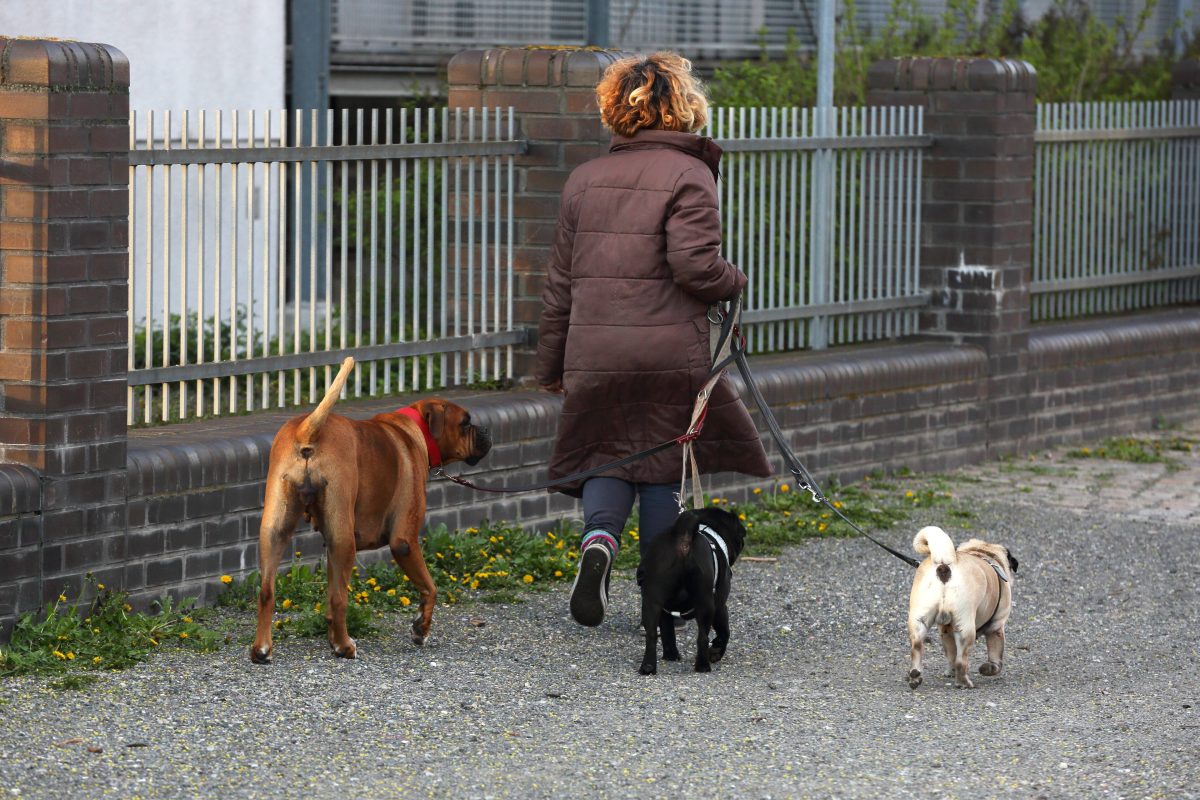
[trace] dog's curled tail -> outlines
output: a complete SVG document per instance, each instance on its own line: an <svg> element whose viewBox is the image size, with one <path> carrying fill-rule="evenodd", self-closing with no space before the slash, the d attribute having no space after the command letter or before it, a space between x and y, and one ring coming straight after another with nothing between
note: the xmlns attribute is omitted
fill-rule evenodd
<svg viewBox="0 0 1200 800"><path fill-rule="evenodd" d="M348 357L343 361L338 373L327 390L323 398L315 409L301 422L296 434L297 441L306 444L311 444L318 434L333 406L336 402L355 364L354 357Z"/></svg>
<svg viewBox="0 0 1200 800"><path fill-rule="evenodd" d="M929 555L932 562L936 565L936 573L939 579L944 583L948 582L951 572L950 565L956 562L956 553L953 542L943 530L936 526L927 526L919 531L913 541L913 547L916 552L923 555Z"/></svg>

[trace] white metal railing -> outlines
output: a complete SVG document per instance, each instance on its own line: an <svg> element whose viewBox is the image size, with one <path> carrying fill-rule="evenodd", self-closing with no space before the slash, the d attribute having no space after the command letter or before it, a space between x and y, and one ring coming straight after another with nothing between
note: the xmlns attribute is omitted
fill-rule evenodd
<svg viewBox="0 0 1200 800"><path fill-rule="evenodd" d="M390 112L222 112L136 114L131 122L129 423L190 418L316 402L331 376L329 365L352 353L361 363L346 391L354 397L512 377L512 347L526 338L512 323L512 242L513 156L525 151L525 142L515 140L512 109L425 110Z"/></svg>
<svg viewBox="0 0 1200 800"><path fill-rule="evenodd" d="M1032 316L1035 321L1121 311L1200 300L1200 101L1038 104L1037 113L1034 204Z"/></svg>
<svg viewBox="0 0 1200 800"><path fill-rule="evenodd" d="M919 285L921 152L932 142L924 133L921 107L832 108L826 121L815 108L715 108L707 131L724 148L720 192L726 257L749 275L743 317L752 351L782 350L883 339L916 332L918 310L930 301Z"/></svg>

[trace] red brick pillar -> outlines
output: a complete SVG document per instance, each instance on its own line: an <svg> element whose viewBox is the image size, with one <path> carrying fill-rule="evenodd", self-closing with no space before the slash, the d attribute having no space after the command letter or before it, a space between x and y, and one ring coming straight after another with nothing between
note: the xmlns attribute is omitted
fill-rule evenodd
<svg viewBox="0 0 1200 800"><path fill-rule="evenodd" d="M611 136L600 123L594 89L606 67L625 54L617 52L582 49L523 48L461 51L448 64L449 108L514 107L521 137L528 141L528 153L516 158L517 172L514 203L514 324L536 328L540 315L542 286L558 211L560 193L572 167L606 152ZM515 367L517 376L532 375L532 347L521 353Z"/></svg>
<svg viewBox="0 0 1200 800"><path fill-rule="evenodd" d="M982 348L988 356L990 377L987 385L988 451L995 454L1019 451L1030 430L1027 367L1030 306L1036 73L1027 63L1000 59L941 58L905 58L876 62L869 71L868 105L923 105L926 131L935 141L923 164L921 284L933 294L933 307L921 317L922 334Z"/></svg>
<svg viewBox="0 0 1200 800"><path fill-rule="evenodd" d="M1200 99L1200 60L1192 59L1179 62L1172 71L1172 99L1179 100L1191 100Z"/></svg>
<svg viewBox="0 0 1200 800"><path fill-rule="evenodd" d="M106 574L96 570L96 578L120 586L125 522L128 211L127 177L129 63L123 54L106 44L0 39L0 461L25 465L41 474L42 495L40 579L44 598L79 589L84 575L100 563L117 564ZM12 578L0 563L0 582Z"/></svg>

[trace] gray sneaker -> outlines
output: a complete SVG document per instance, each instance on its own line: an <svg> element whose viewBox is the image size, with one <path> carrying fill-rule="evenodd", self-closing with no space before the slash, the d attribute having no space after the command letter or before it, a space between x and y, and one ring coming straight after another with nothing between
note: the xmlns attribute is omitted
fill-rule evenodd
<svg viewBox="0 0 1200 800"><path fill-rule="evenodd" d="M609 576L612 563L612 553L607 545L597 542L588 545L582 553L576 578L572 588L570 603L570 612L575 621L581 625L594 627L601 624L607 609Z"/></svg>

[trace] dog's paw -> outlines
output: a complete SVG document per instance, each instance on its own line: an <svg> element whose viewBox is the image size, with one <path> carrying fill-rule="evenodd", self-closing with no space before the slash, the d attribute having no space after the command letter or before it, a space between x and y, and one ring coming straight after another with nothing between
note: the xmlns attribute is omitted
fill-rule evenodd
<svg viewBox="0 0 1200 800"><path fill-rule="evenodd" d="M707 673L711 672L711 666L709 662L701 663L697 662L694 668L694 671L700 673Z"/></svg>
<svg viewBox="0 0 1200 800"><path fill-rule="evenodd" d="M427 631L423 631L418 620L413 622L410 634L410 640L417 646L423 646L428 637Z"/></svg>
<svg viewBox="0 0 1200 800"><path fill-rule="evenodd" d="M357 658L357 652L355 639L350 638L348 644L332 647L333 654L340 658L353 659Z"/></svg>
<svg viewBox="0 0 1200 800"><path fill-rule="evenodd" d="M262 648L258 648L251 646L249 653L250 660L254 663L259 664L269 664L273 663L273 647Z"/></svg>
<svg viewBox="0 0 1200 800"><path fill-rule="evenodd" d="M655 675L657 671L655 664L647 663L643 663L639 668L639 673L643 675Z"/></svg>
<svg viewBox="0 0 1200 800"><path fill-rule="evenodd" d="M670 661L681 661L681 656L677 648L663 648L663 660Z"/></svg>
<svg viewBox="0 0 1200 800"><path fill-rule="evenodd" d="M991 661L987 661L980 666L979 671L980 674L986 676L996 676L1001 670L1001 665Z"/></svg>
<svg viewBox="0 0 1200 800"><path fill-rule="evenodd" d="M922 672L917 669L912 669L908 674L908 679L910 688L915 689L920 686L923 680Z"/></svg>
<svg viewBox="0 0 1200 800"><path fill-rule="evenodd" d="M712 645L709 650L709 660L713 663L720 661L723 657L725 653L725 648L716 645Z"/></svg>
<svg viewBox="0 0 1200 800"><path fill-rule="evenodd" d="M955 687L961 689L976 689L975 684L968 678L961 682L955 681Z"/></svg>

